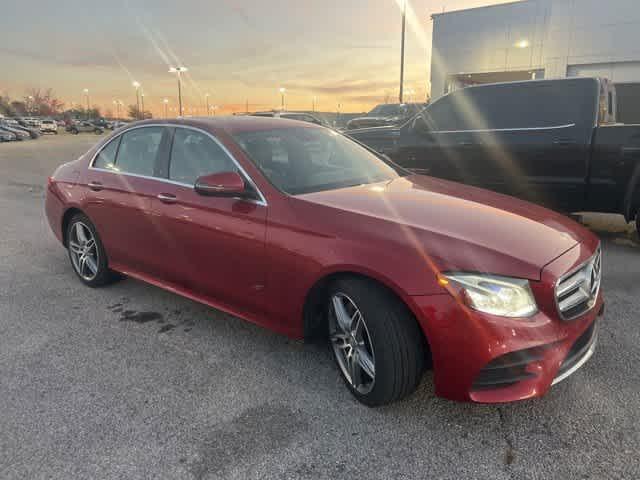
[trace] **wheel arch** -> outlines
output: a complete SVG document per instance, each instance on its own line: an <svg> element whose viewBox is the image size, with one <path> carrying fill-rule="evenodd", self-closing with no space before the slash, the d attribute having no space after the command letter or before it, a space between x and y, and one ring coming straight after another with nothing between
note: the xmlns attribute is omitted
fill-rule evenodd
<svg viewBox="0 0 640 480"><path fill-rule="evenodd" d="M82 214L86 216L86 213L80 209L76 207L69 207L64 213L62 217L61 231L62 235L62 242L64 247L66 248L68 247L67 238L67 234L69 223L73 217L77 214Z"/></svg>
<svg viewBox="0 0 640 480"><path fill-rule="evenodd" d="M328 292L328 288L336 279L353 277L365 280L373 283L387 292L406 308L418 325L427 354L431 358L431 349L429 341L417 318L417 308L406 295L402 294L397 286L390 282L370 274L352 269L342 269L326 273L318 279L307 292L303 306L303 335L306 342L325 337L324 327L326 319L322 310Z"/></svg>
<svg viewBox="0 0 640 480"><path fill-rule="evenodd" d="M640 209L640 161L639 161L635 168L628 183L624 198L623 210L623 214L627 222L632 221Z"/></svg>

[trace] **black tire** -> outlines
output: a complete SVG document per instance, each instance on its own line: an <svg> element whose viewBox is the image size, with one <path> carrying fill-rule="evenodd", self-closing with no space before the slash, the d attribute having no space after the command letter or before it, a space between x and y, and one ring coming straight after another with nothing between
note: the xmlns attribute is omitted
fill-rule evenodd
<svg viewBox="0 0 640 480"><path fill-rule="evenodd" d="M406 397L414 391L420 382L425 366L425 346L422 333L414 317L405 305L383 287L372 281L356 277L345 277L333 283L328 290L327 304L328 316L332 315L332 300L336 295L346 295L360 310L368 336L375 368L375 374L370 391L363 392L356 388L345 375L332 340L332 322L330 316L328 323L330 348L342 377L350 391L361 403L373 407L388 404Z"/></svg>
<svg viewBox="0 0 640 480"><path fill-rule="evenodd" d="M79 133L80 132L76 129L72 129L71 132L73 134L78 135Z"/></svg>
<svg viewBox="0 0 640 480"><path fill-rule="evenodd" d="M640 209L636 214L635 221L636 227L636 231L639 238L640 238Z"/></svg>
<svg viewBox="0 0 640 480"><path fill-rule="evenodd" d="M77 277L87 286L94 288L109 284L119 280L122 276L108 268L108 258L103 245L95 227L91 221L86 215L80 213L73 216L68 224L66 234L66 241L69 258L73 269ZM95 247L97 254L97 271L92 278L87 278L80 274L74 261L71 243L73 238L72 233L78 223L82 224L89 230L95 241Z"/></svg>
<svg viewBox="0 0 640 480"><path fill-rule="evenodd" d="M104 133L99 129L95 129L94 132L97 135Z"/></svg>

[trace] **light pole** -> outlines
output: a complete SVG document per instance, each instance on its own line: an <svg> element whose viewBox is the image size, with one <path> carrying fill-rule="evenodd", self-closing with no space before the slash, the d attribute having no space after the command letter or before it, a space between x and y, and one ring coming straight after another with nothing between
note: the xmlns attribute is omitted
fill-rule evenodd
<svg viewBox="0 0 640 480"><path fill-rule="evenodd" d="M141 117L143 121L145 118L144 100L144 93L143 90L140 94L141 102L141 110L142 108Z"/></svg>
<svg viewBox="0 0 640 480"><path fill-rule="evenodd" d="M210 116L209 100L210 94L208 93L205 94L206 110L206 115L209 116Z"/></svg>
<svg viewBox="0 0 640 480"><path fill-rule="evenodd" d="M116 107L116 120L119 120L120 116L120 106L122 102L119 100L113 100L113 103Z"/></svg>
<svg viewBox="0 0 640 480"><path fill-rule="evenodd" d="M281 94L281 110L284 111L285 109L285 98L286 88L282 87L278 90Z"/></svg>
<svg viewBox="0 0 640 480"><path fill-rule="evenodd" d="M164 109L164 114L165 118L168 118L167 112L168 104L169 100L166 98L163 99Z"/></svg>
<svg viewBox="0 0 640 480"><path fill-rule="evenodd" d="M217 115L216 114L216 110L218 109L218 106L217 105L213 105L212 107L211 105L211 111L213 112L213 116Z"/></svg>
<svg viewBox="0 0 640 480"><path fill-rule="evenodd" d="M178 84L178 89L179 109L179 116L183 116L182 98L181 91L181 77L182 73L186 72L189 70L187 68L182 66L183 67L170 67L169 72L170 73L175 73L177 74Z"/></svg>
<svg viewBox="0 0 640 480"><path fill-rule="evenodd" d="M316 109L316 107L317 97L315 96L313 97L312 106L312 112L315 113Z"/></svg>
<svg viewBox="0 0 640 480"><path fill-rule="evenodd" d="M399 103L402 104L403 102L403 95L404 73L405 44L406 17L406 10L407 0L403 0L402 23L401 49L401 53L400 81L399 98Z"/></svg>
<svg viewBox="0 0 640 480"><path fill-rule="evenodd" d="M139 120L140 118L140 100L139 89L141 85L138 81L134 81L132 84L136 91L136 98L137 116Z"/></svg>
<svg viewBox="0 0 640 480"><path fill-rule="evenodd" d="M87 110L87 119L89 118L90 102L89 94L89 90L88 88L84 88L83 92L86 96Z"/></svg>

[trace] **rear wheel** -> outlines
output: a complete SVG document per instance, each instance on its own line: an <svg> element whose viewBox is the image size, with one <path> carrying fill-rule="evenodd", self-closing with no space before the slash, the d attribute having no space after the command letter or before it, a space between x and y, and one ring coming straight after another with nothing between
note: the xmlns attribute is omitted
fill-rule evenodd
<svg viewBox="0 0 640 480"><path fill-rule="evenodd" d="M80 132L76 129L72 129L71 132L72 133L76 135L80 134L78 133Z"/></svg>
<svg viewBox="0 0 640 480"><path fill-rule="evenodd" d="M119 278L118 274L109 270L106 252L94 226L89 219L89 218L82 214L77 214L71 220L68 225L66 238L69 257L73 268L76 274L85 285L92 287L98 287L111 283Z"/></svg>
<svg viewBox="0 0 640 480"><path fill-rule="evenodd" d="M420 380L424 367L425 353L422 335L414 318L404 305L383 288L372 282L354 277L337 280L330 288L327 302L329 339L331 349L344 381L351 392L360 402L370 406L384 405L405 397L414 391Z"/></svg>

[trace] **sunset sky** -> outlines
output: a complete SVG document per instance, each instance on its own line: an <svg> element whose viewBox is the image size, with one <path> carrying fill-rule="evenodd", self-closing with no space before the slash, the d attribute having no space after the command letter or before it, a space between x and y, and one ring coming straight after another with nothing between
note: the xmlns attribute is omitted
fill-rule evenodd
<svg viewBox="0 0 640 480"><path fill-rule="evenodd" d="M210 105L220 105L219 112L244 111L247 100L251 110L275 108L280 105L279 87L285 87L287 109L310 109L315 95L318 110L335 111L340 103L342 111L364 111L388 97L393 101L398 95L401 16L401 0L157 0L152 1L120 0L66 0L59 2L30 0L4 2L0 16L0 29L3 33L0 45L0 93L22 98L28 88L53 88L56 95L69 107L71 102L87 104L82 90L88 87L91 104L110 111L114 99L121 99L126 105L135 103L134 79L141 83L145 94L145 107L158 115L162 113L162 98L168 98L170 109L177 106L176 78L167 71L170 65L183 64L189 68L183 91L187 114L204 114L205 93L210 93ZM432 13L506 2L510 0L409 0L405 89L422 101L428 88Z"/></svg>

